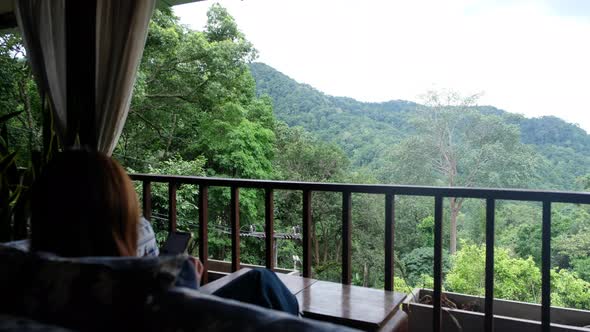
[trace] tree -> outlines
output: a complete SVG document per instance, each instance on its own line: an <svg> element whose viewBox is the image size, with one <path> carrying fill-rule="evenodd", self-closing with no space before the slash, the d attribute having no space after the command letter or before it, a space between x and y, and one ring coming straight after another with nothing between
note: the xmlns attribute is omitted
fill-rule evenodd
<svg viewBox="0 0 590 332"><path fill-rule="evenodd" d="M274 119L270 102L267 98L256 98L254 81L249 71L248 63L256 57L256 51L237 28L233 19L223 7L215 3L208 12L208 20L205 32L193 31L181 25L169 9L156 10L151 21L145 49L138 75L129 116L115 155L122 158L135 169L145 169L146 165L135 161L160 162L178 154L184 159L192 160L201 156L205 157L207 173L226 176L258 178L267 176L271 171L274 135L273 131Z"/></svg>
<svg viewBox="0 0 590 332"><path fill-rule="evenodd" d="M8 133L10 144L16 146L19 167L27 166L30 159L31 151L41 149L41 129L42 125L41 104L35 83L33 79L32 72L26 60L26 53L21 37L17 34L7 33L0 36L0 97L0 116L14 112L21 111L20 115L7 122L11 129Z"/></svg>
<svg viewBox="0 0 590 332"><path fill-rule="evenodd" d="M403 256L402 261L405 270L403 274L406 282L413 286L419 285L424 275L425 276L431 276L433 271L434 251L432 247L422 247L413 250ZM445 251L443 255L442 267L443 273L447 273L450 268L450 259Z"/></svg>
<svg viewBox="0 0 590 332"><path fill-rule="evenodd" d="M539 303L541 299L541 271L530 256L526 258L515 257L507 248L494 248L494 297L512 300ZM446 278L445 288L449 291L481 296L485 295L485 247L471 244L465 244L452 259L452 267ZM590 283L579 278L576 274L563 269L556 268L551 270L551 297L552 305L586 309L590 308Z"/></svg>
<svg viewBox="0 0 590 332"><path fill-rule="evenodd" d="M276 156L273 162L276 178L283 180L331 182L341 180L349 161L344 154L336 145L323 142L318 140L299 127L292 128L280 122L275 126L276 144ZM338 252L336 243L340 243L338 230L340 211L339 201L337 195L329 193L314 193L312 203L313 219L312 237L313 257L316 268L321 272L327 269L330 270L332 263L338 259ZM282 191L278 193L276 202L277 212L276 218L285 226L295 226L300 224L300 214L292 212L301 210L301 194L297 192L288 192ZM325 276L331 275L331 272L326 272Z"/></svg>
<svg viewBox="0 0 590 332"><path fill-rule="evenodd" d="M589 191L590 189L590 174L588 174L581 176L577 177L575 181L584 191Z"/></svg>
<svg viewBox="0 0 590 332"><path fill-rule="evenodd" d="M177 228L182 231L193 232L197 230L198 213L196 201L198 190L196 186L192 185L181 185L177 190ZM152 212L152 220L150 220L156 234L157 239L160 244L166 239L168 224L167 220L168 206L168 188L167 184L154 183L152 187L152 200L151 204ZM147 171L148 173L157 174L182 175L189 174L197 176L204 176L204 159L200 158L190 161L183 160L179 157L172 157L171 159L163 162L157 167L149 165ZM141 184L136 182L136 189L137 195L141 200L142 196ZM128 172L135 173L135 170L128 168Z"/></svg>
<svg viewBox="0 0 590 332"><path fill-rule="evenodd" d="M519 130L517 126L508 124L496 115L484 115L473 108L479 95L465 97L453 92L431 92L425 95L425 105L412 120L416 129L415 134L405 139L390 152L392 181L415 184L442 185L452 187L463 187L486 186L507 187L526 186L536 165L534 152L528 147L520 143ZM455 253L457 249L457 219L465 199L451 197L449 201L450 217L450 253Z"/></svg>

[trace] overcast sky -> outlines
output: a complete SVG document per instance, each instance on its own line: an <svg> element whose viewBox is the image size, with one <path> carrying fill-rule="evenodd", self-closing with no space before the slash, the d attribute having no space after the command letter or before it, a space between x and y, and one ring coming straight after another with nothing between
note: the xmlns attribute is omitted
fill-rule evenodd
<svg viewBox="0 0 590 332"><path fill-rule="evenodd" d="M555 115L580 126L590 133L590 1L582 0L444 0L368 1L354 0L299 0L287 1L267 0L219 1L237 21L239 27L259 51L258 59L300 82L306 83L328 94L375 102L397 99L420 101L420 95L430 89L453 89L465 94L483 92L479 103L530 116ZM175 7L175 13L191 28L201 30L206 21L206 11L213 1L205 1Z"/></svg>

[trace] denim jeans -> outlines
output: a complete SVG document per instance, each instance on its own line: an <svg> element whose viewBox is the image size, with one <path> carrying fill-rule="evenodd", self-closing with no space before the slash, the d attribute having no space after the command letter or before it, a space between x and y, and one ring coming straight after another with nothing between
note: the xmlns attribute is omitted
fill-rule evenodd
<svg viewBox="0 0 590 332"><path fill-rule="evenodd" d="M296 298L272 271L265 269L252 269L243 275L237 278L213 293L214 295L271 309L278 310L296 315L299 315L299 306Z"/></svg>

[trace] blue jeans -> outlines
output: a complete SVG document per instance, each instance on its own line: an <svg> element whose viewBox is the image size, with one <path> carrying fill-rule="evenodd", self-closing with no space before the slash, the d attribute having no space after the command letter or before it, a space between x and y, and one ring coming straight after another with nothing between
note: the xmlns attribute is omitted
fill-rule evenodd
<svg viewBox="0 0 590 332"><path fill-rule="evenodd" d="M296 298L272 271L265 269L252 269L243 275L230 282L213 293L214 295L271 309L278 310L296 315L299 315L299 306Z"/></svg>

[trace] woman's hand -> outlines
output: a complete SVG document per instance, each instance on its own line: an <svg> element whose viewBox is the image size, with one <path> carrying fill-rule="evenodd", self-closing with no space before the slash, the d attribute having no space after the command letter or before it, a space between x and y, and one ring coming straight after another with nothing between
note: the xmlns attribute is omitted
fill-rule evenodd
<svg viewBox="0 0 590 332"><path fill-rule="evenodd" d="M203 265L198 258L191 256L188 257L192 260L195 267L195 271L197 282L200 285L204 271L204 267Z"/></svg>

